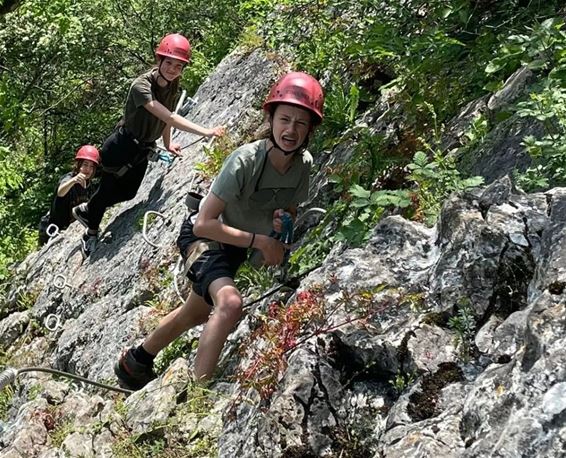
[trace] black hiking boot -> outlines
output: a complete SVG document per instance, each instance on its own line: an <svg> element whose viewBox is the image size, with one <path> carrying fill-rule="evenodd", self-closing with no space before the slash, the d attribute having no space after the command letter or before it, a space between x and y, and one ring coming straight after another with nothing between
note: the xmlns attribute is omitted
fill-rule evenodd
<svg viewBox="0 0 566 458"><path fill-rule="evenodd" d="M140 363L135 358L133 354L134 347L122 352L121 358L114 364L114 372L118 379L118 382L121 387L132 390L138 390L142 388L156 377L152 366Z"/></svg>
<svg viewBox="0 0 566 458"><path fill-rule="evenodd" d="M98 243L98 234L90 234L86 230L81 239L81 251L84 258L90 257L90 255L95 249Z"/></svg>
<svg viewBox="0 0 566 458"><path fill-rule="evenodd" d="M86 202L72 208L72 214L75 219L82 225L86 228L88 229L88 207Z"/></svg>

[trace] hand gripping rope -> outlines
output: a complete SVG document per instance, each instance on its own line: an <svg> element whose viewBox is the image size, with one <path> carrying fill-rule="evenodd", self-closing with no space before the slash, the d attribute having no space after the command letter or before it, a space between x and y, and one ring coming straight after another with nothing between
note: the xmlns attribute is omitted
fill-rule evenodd
<svg viewBox="0 0 566 458"><path fill-rule="evenodd" d="M286 212L281 216L282 224L282 231L279 233L273 230L270 235L272 237L280 241L285 244L291 244L293 240L293 221L291 215Z"/></svg>
<svg viewBox="0 0 566 458"><path fill-rule="evenodd" d="M282 224L282 229L280 233L273 230L269 236L272 237L286 245L290 245L293 241L294 233L293 221L291 215L286 212L281 216ZM290 249L286 247L284 256L283 265L287 262L290 253Z"/></svg>

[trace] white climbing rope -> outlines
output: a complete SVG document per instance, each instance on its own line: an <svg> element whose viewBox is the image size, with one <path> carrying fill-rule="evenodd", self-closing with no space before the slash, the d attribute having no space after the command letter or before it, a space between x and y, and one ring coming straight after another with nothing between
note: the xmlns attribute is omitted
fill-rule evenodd
<svg viewBox="0 0 566 458"><path fill-rule="evenodd" d="M163 214L159 212L153 211L150 210L145 213L143 221L142 235L145 241L150 245L156 248L162 248L166 246L165 244L161 245L159 245L150 240L147 234L148 219L149 215L155 215L161 218L166 221L168 221L168 218Z"/></svg>

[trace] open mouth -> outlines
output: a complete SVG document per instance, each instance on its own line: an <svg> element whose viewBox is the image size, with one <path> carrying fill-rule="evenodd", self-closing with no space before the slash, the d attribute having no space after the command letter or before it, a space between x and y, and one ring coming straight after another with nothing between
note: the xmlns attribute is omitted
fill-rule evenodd
<svg viewBox="0 0 566 458"><path fill-rule="evenodd" d="M289 137L284 136L282 137L281 138L281 142L282 146L283 146L290 149L294 148L296 144L296 139L289 138Z"/></svg>

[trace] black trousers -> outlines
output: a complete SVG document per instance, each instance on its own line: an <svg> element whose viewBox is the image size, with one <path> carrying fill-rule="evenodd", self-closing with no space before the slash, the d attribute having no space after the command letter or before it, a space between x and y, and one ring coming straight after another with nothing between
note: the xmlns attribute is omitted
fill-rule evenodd
<svg viewBox="0 0 566 458"><path fill-rule="evenodd" d="M147 149L139 145L132 139L117 130L106 140L101 150L101 159L103 167L118 167L130 164L135 164L122 176L102 171L99 188L88 203L88 213L89 229L98 230L100 223L107 208L117 203L133 199L138 191L148 166Z"/></svg>

